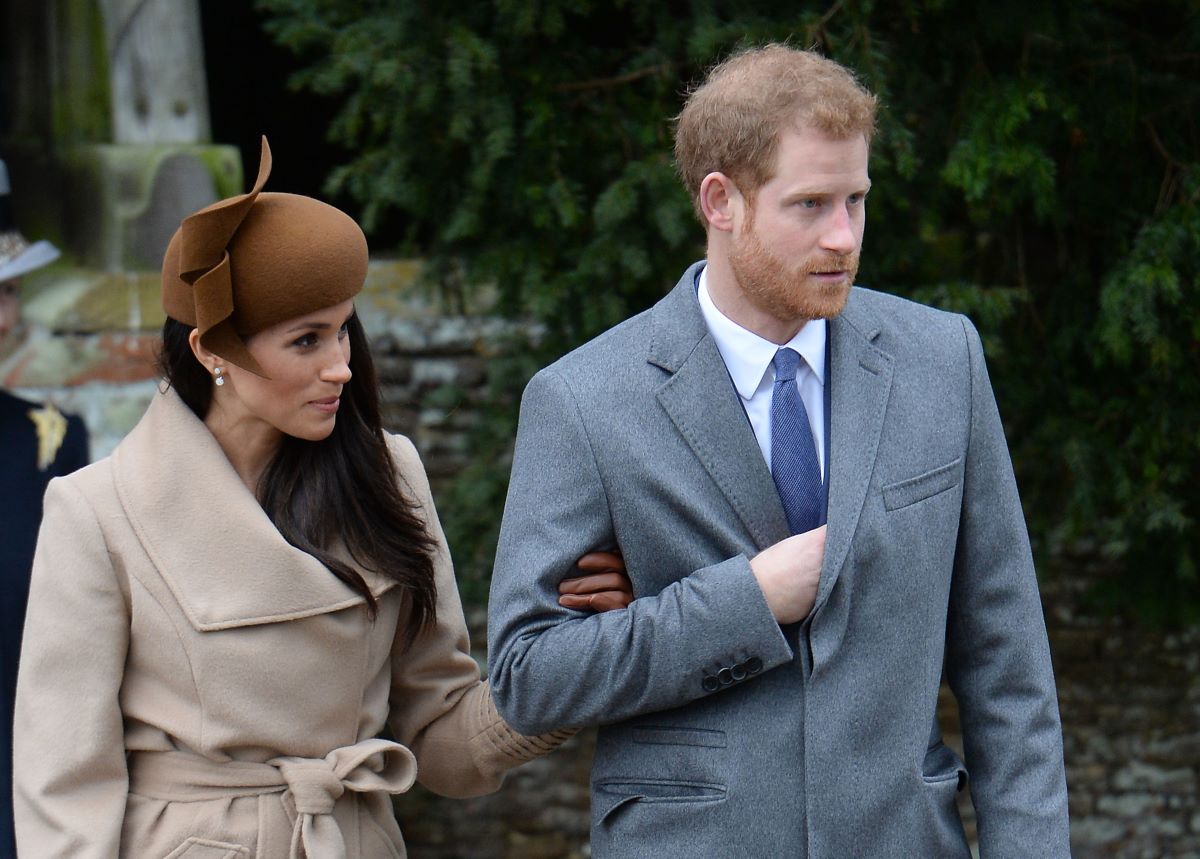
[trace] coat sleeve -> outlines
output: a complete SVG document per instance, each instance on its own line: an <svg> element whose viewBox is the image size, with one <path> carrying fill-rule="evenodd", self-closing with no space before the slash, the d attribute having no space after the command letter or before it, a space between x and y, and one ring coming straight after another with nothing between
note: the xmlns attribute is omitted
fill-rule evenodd
<svg viewBox="0 0 1200 859"><path fill-rule="evenodd" d="M1059 711L1047 636L1026 527L1002 427L976 330L964 319L971 370L971 426L965 467L963 507L951 594L947 646L947 678L959 704L967 766L971 773L972 795L977 811L981 857L1070 857L1067 800Z"/></svg>
<svg viewBox="0 0 1200 859"><path fill-rule="evenodd" d="M497 790L507 769L548 753L573 735L574 731L553 731L537 736L523 736L511 728L497 712L488 683L480 678L480 668L470 654L468 633L446 540L435 509L425 471L410 440L392 436L391 443L403 484L409 486L436 541L434 565L437 594L437 622L406 647L401 633L393 646L389 726L397 740L412 749L418 761L418 781L436 793L452 797L476 796Z"/></svg>
<svg viewBox="0 0 1200 859"><path fill-rule="evenodd" d="M716 678L750 662L765 671L790 661L794 657L743 554L694 570L657 593L639 595L626 610L587 614L559 607L557 588L562 579L576 574L575 561L588 551L618 545L604 480L621 481L620 464L602 475L589 434L589 424L567 380L549 368L534 376L523 396L515 454L491 588L489 623L491 680L501 713L519 730L533 732L564 725L580 727L609 723L684 705L728 687Z"/></svg>
<svg viewBox="0 0 1200 859"><path fill-rule="evenodd" d="M34 561L18 678L14 728L14 816L19 855L49 859L114 859L118 854L128 783L119 695L127 652L130 624L129 605L92 506L70 479L59 478L50 482Z"/></svg>

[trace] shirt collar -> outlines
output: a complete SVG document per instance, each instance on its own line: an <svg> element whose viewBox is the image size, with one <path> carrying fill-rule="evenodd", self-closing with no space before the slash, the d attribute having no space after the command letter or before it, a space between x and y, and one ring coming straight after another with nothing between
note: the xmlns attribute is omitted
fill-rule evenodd
<svg viewBox="0 0 1200 859"><path fill-rule="evenodd" d="M754 395L768 370L776 352L781 347L740 326L722 313L713 302L707 285L707 266L698 278L698 299L706 324L714 339L735 386L743 399L748 400ZM785 346L797 351L823 386L825 379L825 341L827 334L827 320L817 319L808 321Z"/></svg>

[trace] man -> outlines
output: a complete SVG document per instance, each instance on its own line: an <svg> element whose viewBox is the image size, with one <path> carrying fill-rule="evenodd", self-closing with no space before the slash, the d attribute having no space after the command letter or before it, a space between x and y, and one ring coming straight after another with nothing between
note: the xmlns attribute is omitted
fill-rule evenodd
<svg viewBox="0 0 1200 859"><path fill-rule="evenodd" d="M1069 857L1061 735L1048 646L1021 507L978 336L967 319L853 287L864 227L874 100L839 64L778 45L741 53L720 65L689 98L678 120L675 156L706 230L707 253L663 300L537 374L525 394L491 597L491 680L500 710L520 731L601 724L592 775L592 848L596 857L969 857L955 798L970 776L982 857ZM626 611L587 616L556 607L556 585L577 555L596 546L621 550L637 597ZM935 707L943 669L960 704L966 764L941 742Z"/></svg>
<svg viewBox="0 0 1200 859"><path fill-rule="evenodd" d="M12 718L19 653L31 567L42 508L42 497L50 480L88 464L87 433L78 417L66 418L50 404L38 404L15 396L0 388L0 704L4 721L0 749L0 859L15 856L11 802ZM20 322L20 277L55 260L60 253L46 240L30 244L15 228L12 217L9 179L5 163L0 160L0 347Z"/></svg>

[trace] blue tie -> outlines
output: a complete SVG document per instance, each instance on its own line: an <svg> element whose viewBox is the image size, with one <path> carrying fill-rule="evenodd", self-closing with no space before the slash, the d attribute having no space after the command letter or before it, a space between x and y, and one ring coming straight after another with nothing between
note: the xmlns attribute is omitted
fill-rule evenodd
<svg viewBox="0 0 1200 859"><path fill-rule="evenodd" d="M792 533L797 534L810 530L821 524L821 475L815 443L804 404L799 392L795 376L802 357L789 347L778 350L773 360L775 376L771 407L771 445L772 475Z"/></svg>

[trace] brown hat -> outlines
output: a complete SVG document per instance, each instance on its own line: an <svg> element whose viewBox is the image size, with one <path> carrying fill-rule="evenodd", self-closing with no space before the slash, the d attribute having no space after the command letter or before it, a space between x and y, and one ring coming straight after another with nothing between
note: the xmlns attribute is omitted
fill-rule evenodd
<svg viewBox="0 0 1200 859"><path fill-rule="evenodd" d="M250 193L219 201L185 218L169 243L162 266L162 303L167 316L198 328L202 345L232 363L265 378L265 374L246 348L243 339L275 324L343 302L360 292L367 272L368 250L362 230L349 216L334 207L310 197L261 191L271 170L271 153L263 136L259 173Z"/></svg>

